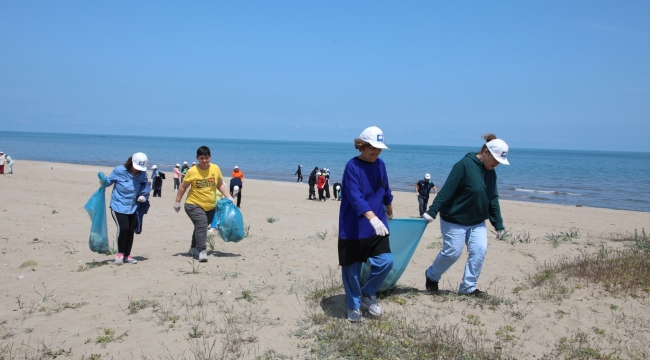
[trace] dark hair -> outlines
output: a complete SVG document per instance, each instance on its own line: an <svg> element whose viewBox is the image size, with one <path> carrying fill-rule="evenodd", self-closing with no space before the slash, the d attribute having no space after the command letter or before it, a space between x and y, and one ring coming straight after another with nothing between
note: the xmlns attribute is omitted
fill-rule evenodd
<svg viewBox="0 0 650 360"><path fill-rule="evenodd" d="M132 172L134 168L133 169L133 164L132 157L129 157L124 164L124 166L128 171Z"/></svg>
<svg viewBox="0 0 650 360"><path fill-rule="evenodd" d="M483 145L480 151L481 152L482 152L487 149L487 145L486 144L491 141L497 139L496 135L492 133L488 133L483 135L483 138L486 142L487 143Z"/></svg>
<svg viewBox="0 0 650 360"><path fill-rule="evenodd" d="M197 157L200 156L211 156L210 149L206 146L202 146L197 149Z"/></svg>
<svg viewBox="0 0 650 360"><path fill-rule="evenodd" d="M358 138L357 137L354 141L354 145L357 150L361 151L364 149L372 146L367 142Z"/></svg>

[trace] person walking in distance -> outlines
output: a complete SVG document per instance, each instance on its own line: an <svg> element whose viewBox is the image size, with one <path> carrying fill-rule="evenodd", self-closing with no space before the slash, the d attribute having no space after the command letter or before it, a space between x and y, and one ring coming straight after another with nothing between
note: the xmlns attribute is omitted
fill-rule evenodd
<svg viewBox="0 0 650 360"><path fill-rule="evenodd" d="M419 207L419 216L422 217L427 208L430 192L433 188L434 192L434 195L437 194L438 190L434 183L430 181L430 174L426 173L424 179L419 181L416 185L415 190L418 199Z"/></svg>
<svg viewBox="0 0 650 360"><path fill-rule="evenodd" d="M299 165L297 170L294 175L297 175L297 182L301 182L302 184L303 178L302 173L302 169L301 165Z"/></svg>
<svg viewBox="0 0 650 360"><path fill-rule="evenodd" d="M506 232L501 215L497 187L497 176L495 169L499 164L510 165L507 156L509 149L507 144L493 134L488 134L484 136L486 142L478 153L470 152L454 165L444 185L435 198L430 208L423 214L423 218L431 222L440 214L440 224L443 240L443 247L430 267L425 271L426 289L431 292L437 292L439 282L442 276L460 257L464 246L467 245L468 257L459 291L459 295L486 296L486 292L478 290L477 286L488 244L488 240L485 220L489 219L497 232L497 240Z"/></svg>
<svg viewBox="0 0 650 360"><path fill-rule="evenodd" d="M177 163L173 171L174 187L174 191L178 191L178 190L180 186L180 180L182 176L182 174L180 170L180 164Z"/></svg>

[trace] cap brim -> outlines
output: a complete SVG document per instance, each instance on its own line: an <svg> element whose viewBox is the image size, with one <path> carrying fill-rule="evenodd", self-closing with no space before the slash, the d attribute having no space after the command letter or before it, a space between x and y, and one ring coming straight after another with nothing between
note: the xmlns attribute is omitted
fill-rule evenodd
<svg viewBox="0 0 650 360"><path fill-rule="evenodd" d="M141 171L147 171L146 166L140 166L134 163L133 166L136 170Z"/></svg>
<svg viewBox="0 0 650 360"><path fill-rule="evenodd" d="M374 147L380 149L389 149L384 143L380 142L378 142L368 141L369 144Z"/></svg>

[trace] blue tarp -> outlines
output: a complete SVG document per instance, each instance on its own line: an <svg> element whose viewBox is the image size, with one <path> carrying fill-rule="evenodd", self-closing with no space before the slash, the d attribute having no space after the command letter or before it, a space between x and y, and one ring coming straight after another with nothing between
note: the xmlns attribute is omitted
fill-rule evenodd
<svg viewBox="0 0 650 360"><path fill-rule="evenodd" d="M222 239L227 242L238 242L245 237L245 231L243 217L240 211L233 202L227 199L220 199L217 203L219 222L219 232Z"/></svg>
<svg viewBox="0 0 650 360"><path fill-rule="evenodd" d="M99 172L98 177L103 184L91 197L83 208L87 211L92 223L89 239L89 247L91 251L104 254L109 252L109 247L107 231L106 204L105 193L107 178L103 172Z"/></svg>
<svg viewBox="0 0 650 360"><path fill-rule="evenodd" d="M394 262L393 267L379 289L379 291L387 291L394 287L407 267L419 243L428 223L425 219L402 218L400 219L393 219L388 221L388 227L390 232L389 239L390 247ZM362 267L361 282L364 284L370 272L370 262L365 262Z"/></svg>

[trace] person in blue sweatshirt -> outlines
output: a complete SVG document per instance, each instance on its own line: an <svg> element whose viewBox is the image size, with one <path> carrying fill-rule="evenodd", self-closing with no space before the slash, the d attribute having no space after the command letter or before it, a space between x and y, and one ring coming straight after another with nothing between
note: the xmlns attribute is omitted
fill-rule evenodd
<svg viewBox="0 0 650 360"><path fill-rule="evenodd" d="M342 192L339 217L339 228L338 249L339 263L342 268L342 279L345 289L348 321L361 322L361 309L365 309L374 316L382 316L382 310L375 296L378 289L392 268L393 260L389 243L389 232L386 221L393 216L392 202L393 198L389 185L384 162L378 157L383 149L388 149L384 142L383 132L375 126L365 129L355 141L355 148L362 153L347 162L343 175L341 188ZM370 274L363 288L360 283L362 264L369 260L371 264Z"/></svg>
<svg viewBox="0 0 650 360"><path fill-rule="evenodd" d="M144 153L138 152L131 157L122 165L115 167L107 179L106 186L115 185L111 194L110 208L112 216L117 226L118 250L115 261L119 266L125 262L133 264L138 262L132 258L131 253L136 228L138 224L138 218L136 212L139 203L143 203L148 200L150 187L148 183L148 177L146 172L148 159Z"/></svg>
<svg viewBox="0 0 650 360"><path fill-rule="evenodd" d="M497 239L501 238L505 232L500 210L497 187L497 175L494 169L500 164L509 165L507 158L509 147L503 140L497 139L494 134L488 134L484 136L486 142L478 153L471 152L454 165L443 187L438 193L431 207L423 214L423 218L431 222L440 214L440 226L443 238L443 247L431 266L425 271L426 289L434 293L438 291L438 284L444 272L458 260L466 244L468 251L468 257L462 281L459 287L459 295L486 296L487 293L478 289L477 284L482 268L488 241L485 220L489 219L497 232Z"/></svg>

